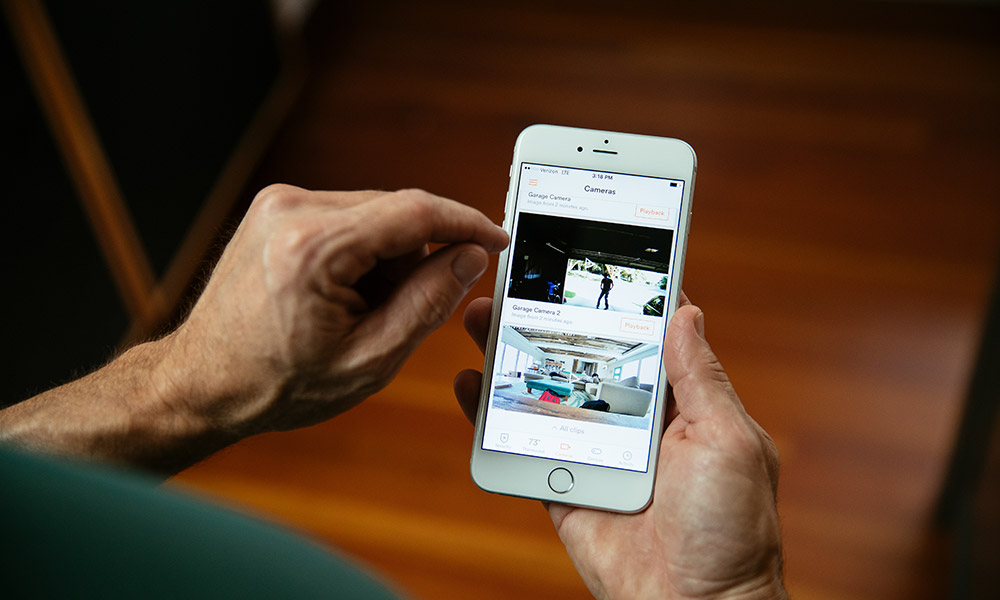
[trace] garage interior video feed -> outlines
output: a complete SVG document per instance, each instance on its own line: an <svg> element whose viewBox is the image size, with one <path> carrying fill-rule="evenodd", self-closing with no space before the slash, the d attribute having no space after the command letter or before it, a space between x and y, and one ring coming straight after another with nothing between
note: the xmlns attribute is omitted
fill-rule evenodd
<svg viewBox="0 0 1000 600"><path fill-rule="evenodd" d="M521 213L515 235L510 283L508 295L514 298L629 313L659 316L663 315L673 237L673 230L608 223L527 213Z"/></svg>

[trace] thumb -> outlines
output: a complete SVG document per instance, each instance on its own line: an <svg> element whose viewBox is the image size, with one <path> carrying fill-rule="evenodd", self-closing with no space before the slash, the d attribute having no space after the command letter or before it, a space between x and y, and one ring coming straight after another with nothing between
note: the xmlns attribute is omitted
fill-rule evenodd
<svg viewBox="0 0 1000 600"><path fill-rule="evenodd" d="M697 306L687 305L676 310L668 326L664 352L664 360L668 381L672 386L678 413L690 423L711 418L723 412L744 411L724 369L705 338L704 313Z"/></svg>
<svg viewBox="0 0 1000 600"><path fill-rule="evenodd" d="M415 270L398 285L389 298L367 319L373 335L364 339L376 339L382 348L396 348L408 354L428 335L450 318L458 304L487 268L489 259L486 251L478 244L464 243L444 247L417 263Z"/></svg>

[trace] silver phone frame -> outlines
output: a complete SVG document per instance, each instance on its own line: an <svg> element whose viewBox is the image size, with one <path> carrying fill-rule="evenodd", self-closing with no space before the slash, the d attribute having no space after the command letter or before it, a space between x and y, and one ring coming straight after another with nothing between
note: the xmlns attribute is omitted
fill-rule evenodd
<svg viewBox="0 0 1000 600"><path fill-rule="evenodd" d="M505 206L504 228L511 237L511 245L500 254L493 297L494 307L491 317L470 467L473 480L481 488L490 492L627 513L641 512L651 502L663 424L667 385L660 386L655 401L648 467L646 473L483 449L483 437L499 331L500 307L507 284L508 255L512 250L514 235L512 228L517 189L522 170L520 166L524 162L677 179L685 181L677 230L677 242L673 265L667 323L676 309L681 289L697 164L696 155L690 145L679 139L549 125L532 125L522 131L516 141ZM573 488L565 493L556 493L548 486L548 474L559 467L570 469L574 480ZM610 150L618 154L593 152L593 149ZM664 366L661 362L661 381L666 381Z"/></svg>

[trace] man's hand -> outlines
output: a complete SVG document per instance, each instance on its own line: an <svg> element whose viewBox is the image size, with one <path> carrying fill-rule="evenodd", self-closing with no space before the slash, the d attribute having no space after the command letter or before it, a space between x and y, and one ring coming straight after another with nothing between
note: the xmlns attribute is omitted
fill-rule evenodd
<svg viewBox="0 0 1000 600"><path fill-rule="evenodd" d="M312 192L288 186L272 186L259 193L222 256L190 316L175 332L158 341L135 347L96 373L0 412L0 438L43 451L90 456L170 471L178 470L224 446L252 434L315 424L345 411L388 383L418 343L446 320L489 263L487 253L500 251L508 242L507 235L477 210L418 190L393 192ZM431 255L427 243L448 244Z"/></svg>
<svg viewBox="0 0 1000 600"><path fill-rule="evenodd" d="M287 186L271 186L259 194L217 265L209 283L190 316L170 341L177 347L170 360L172 397L195 399L177 406L183 413L212 422L212 426L241 428L246 434L312 425L344 412L387 384L419 343L446 320L487 266L487 252L498 252L507 242L506 234L475 209L421 191L336 193L307 191ZM429 256L427 244L431 241L452 244ZM219 387L205 397L203 381Z"/></svg>
<svg viewBox="0 0 1000 600"><path fill-rule="evenodd" d="M704 314L685 300L668 325L664 359L675 402L673 416L662 437L653 502L644 512L630 516L552 503L546 506L568 553L589 589L599 598L785 598L781 577L781 543L776 504L778 461L776 449L769 435L746 413L724 371L704 337ZM456 397L468 417L474 422L482 374L468 369L455 378ZM483 349L492 302L484 298L471 302L465 314L465 327Z"/></svg>

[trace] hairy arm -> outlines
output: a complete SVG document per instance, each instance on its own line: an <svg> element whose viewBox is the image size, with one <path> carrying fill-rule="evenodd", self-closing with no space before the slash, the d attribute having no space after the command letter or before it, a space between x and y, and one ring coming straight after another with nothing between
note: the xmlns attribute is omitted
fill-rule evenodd
<svg viewBox="0 0 1000 600"><path fill-rule="evenodd" d="M188 386L182 392L168 371L173 361L170 352L179 340L174 334L161 340L138 345L126 351L104 367L82 378L53 389L0 411L0 441L42 453L69 455L135 466L167 474L175 473L243 437L238 429L228 431L178 408L200 402L197 386ZM183 374L173 366L175 377Z"/></svg>
<svg viewBox="0 0 1000 600"><path fill-rule="evenodd" d="M135 346L95 373L0 411L0 440L38 451L124 463L170 474L191 465L228 444L257 433L291 429L318 423L344 412L387 384L419 343L447 319L488 265L487 253L500 251L508 242L507 235L477 210L419 190L392 192L313 192L289 186L271 186L258 194L187 320L173 333L160 340ZM428 243L445 244L430 254Z"/></svg>

